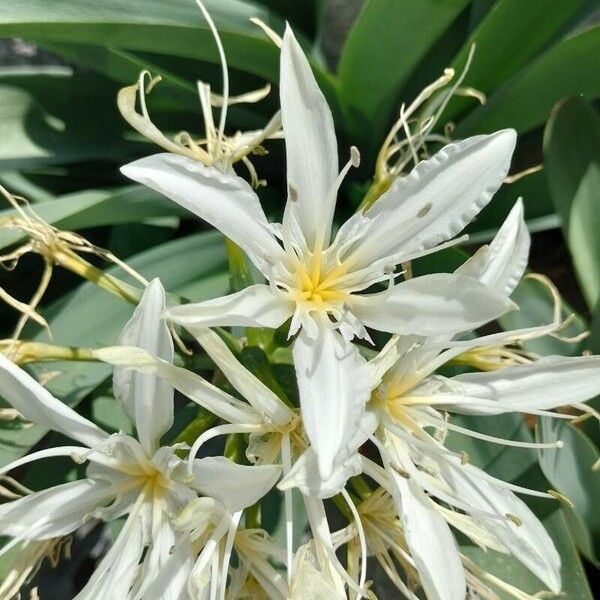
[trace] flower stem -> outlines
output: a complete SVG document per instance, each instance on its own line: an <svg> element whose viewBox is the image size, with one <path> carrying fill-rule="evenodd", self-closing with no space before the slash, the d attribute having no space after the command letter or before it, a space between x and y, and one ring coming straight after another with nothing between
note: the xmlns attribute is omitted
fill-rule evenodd
<svg viewBox="0 0 600 600"><path fill-rule="evenodd" d="M91 349L75 347L66 347L43 343L9 339L7 340L0 340L0 352L4 353L16 364L20 365L35 362L58 361L77 361L94 362L98 361Z"/></svg>
<svg viewBox="0 0 600 600"><path fill-rule="evenodd" d="M365 211L371 207L379 198L382 195L390 188L393 180L389 176L385 176L379 179L375 179L367 191L357 211Z"/></svg>
<svg viewBox="0 0 600 600"><path fill-rule="evenodd" d="M86 279L112 294L132 304L137 305L142 297L143 289L131 285L112 275L106 273L96 267L75 253L66 248L59 248L52 252L51 257L57 264L83 278Z"/></svg>

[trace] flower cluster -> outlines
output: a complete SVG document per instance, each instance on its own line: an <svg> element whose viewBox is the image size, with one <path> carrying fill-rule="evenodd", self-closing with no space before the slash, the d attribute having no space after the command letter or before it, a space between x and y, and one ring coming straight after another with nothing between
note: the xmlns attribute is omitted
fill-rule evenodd
<svg viewBox="0 0 600 600"><path fill-rule="evenodd" d="M552 409L571 404L584 411L582 403L600 392L600 357L534 357L518 350L521 341L559 331L560 320L530 328L477 336L471 332L518 307L509 297L525 273L530 241L519 200L490 245L483 247L454 272L412 277L409 262L463 241L456 237L489 201L507 176L517 135L511 129L449 143L405 175L388 168L382 191L336 230L334 216L338 191L349 169L360 163L356 147L340 171L332 113L289 26L281 41L280 112L264 131L225 137L224 116L215 128L210 103L226 107L231 99L212 96L207 85L199 84L206 125L206 138L195 141L189 134L170 141L151 123L145 104L144 80L122 91L118 103L132 125L168 150L122 167L126 177L160 192L216 228L243 251L263 279L227 296L190 304L169 303L158 279L150 281L115 347L82 349L78 357L114 365L113 393L134 426L135 435L109 434L56 398L24 370L0 353L0 394L23 418L70 437L77 444L41 449L0 468L0 475L33 461L66 455L85 468L81 478L40 491L25 490L22 496L0 504L0 535L9 537L0 554L20 545L38 560L89 519L121 523L120 533L77 598L134 600L244 598L318 599L375 597L368 569L376 561L404 597L434 600L495 599L497 590L521 599L531 596L488 573L463 552L456 533L480 547L513 555L553 593L561 592L560 558L548 533L518 493L556 500L556 493L523 488L496 478L470 462L468 454L445 443L449 432L498 444L544 448L544 444L501 439L461 426L453 415L493 416L508 412L571 418ZM285 330L296 378L299 406L242 364L232 348L226 327ZM282 223L270 223L252 186L234 172L234 162L246 162L255 188L259 179L247 158L267 137L278 136L281 119L287 158L287 198ZM192 439L172 438L175 389L212 416ZM172 336L175 327L209 359L219 376L212 383L177 361ZM281 500L285 516L283 545L261 528L260 502L268 492ZM242 440L242 457L214 456L216 437ZM295 501L301 498L310 536L298 535ZM336 506L347 525L336 530L327 506ZM383 332L389 340L381 351L372 351L374 332ZM443 368L454 363L490 368L458 373ZM142 95L142 114L134 111L137 91ZM33 558L21 568L31 573ZM17 572L10 581L24 582Z"/></svg>

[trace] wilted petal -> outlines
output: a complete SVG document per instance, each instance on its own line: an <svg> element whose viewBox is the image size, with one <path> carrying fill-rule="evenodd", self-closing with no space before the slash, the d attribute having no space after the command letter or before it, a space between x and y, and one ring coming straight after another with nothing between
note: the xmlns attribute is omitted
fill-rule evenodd
<svg viewBox="0 0 600 600"><path fill-rule="evenodd" d="M472 278L454 274L431 274L404 281L383 292L366 295L357 295L352 297L351 306L352 313L366 326L377 330L406 335L411 334L430 336L441 334L452 334L473 329L498 317L516 306L501 294L492 290L480 282Z"/></svg>
<svg viewBox="0 0 600 600"><path fill-rule="evenodd" d="M478 279L495 290L507 296L511 294L524 273L528 260L530 244L530 237L524 220L523 205L522 200L518 200L489 246L482 247L455 272Z"/></svg>
<svg viewBox="0 0 600 600"><path fill-rule="evenodd" d="M436 394L436 405L461 414L483 414L491 415L517 411L524 412L532 410L549 410L557 407L586 401L600 394L600 356L562 357L556 356L543 358L532 363L489 372L466 373L453 377L447 393L441 391Z"/></svg>
<svg viewBox="0 0 600 600"><path fill-rule="evenodd" d="M248 287L236 293L198 303L177 306L167 310L167 318L185 327L189 325L197 327L230 326L259 327L277 328L293 315L295 304L274 291L266 284L257 284Z"/></svg>
<svg viewBox="0 0 600 600"><path fill-rule="evenodd" d="M61 433L89 447L96 445L108 437L108 434L53 396L27 373L9 360L4 355L0 354L0 395L27 419L35 423Z"/></svg>
<svg viewBox="0 0 600 600"><path fill-rule="evenodd" d="M281 467L276 465L268 465L246 466L237 464L222 456L198 459L194 461L194 481L191 485L201 493L217 500L232 514L250 506L262 498L275 484L281 473Z"/></svg>
<svg viewBox="0 0 600 600"><path fill-rule="evenodd" d="M303 328L294 344L293 355L297 375L304 428L317 456L320 477L325 481L332 477L337 464L344 462L357 449L350 447L359 434L365 408L371 392L371 373L367 364L354 346L333 329L329 321L323 318L317 321L316 334L314 338Z"/></svg>
<svg viewBox="0 0 600 600"><path fill-rule="evenodd" d="M159 446L160 438L173 425L173 388L169 383L153 374L144 373L130 369L116 368L113 377L113 387L115 395L135 424L140 442L147 454L151 456ZM172 362L174 353L172 340L163 316L165 308L165 292L159 280L155 278L147 287L131 319L125 326L119 339L119 345L138 347L168 362Z"/></svg>
<svg viewBox="0 0 600 600"><path fill-rule="evenodd" d="M241 247L248 255L258 268L265 267L265 256L274 261L282 255L282 250L272 233L257 196L249 185L240 177L225 174L215 168L206 166L199 162L186 157L167 153L162 153L140 159L123 167L121 171L128 177L157 191L208 222Z"/></svg>
<svg viewBox="0 0 600 600"><path fill-rule="evenodd" d="M41 540L66 535L82 525L86 517L91 516L97 507L101 506L114 497L114 493L108 484L100 483L88 479L84 479L64 484L25 496L17 500L0 505L0 535L14 537L21 536L25 539L34 539Z"/></svg>
<svg viewBox="0 0 600 600"><path fill-rule="evenodd" d="M292 229L289 222L292 218L299 225L308 246L312 248L320 235L323 244L328 245L335 204L335 196L329 197L338 173L337 145L331 112L322 93L318 87L307 60L288 25L284 34L281 58L280 91L281 111L286 148L288 191L288 200L285 211L284 224L288 229Z"/></svg>
<svg viewBox="0 0 600 600"><path fill-rule="evenodd" d="M344 600L348 597L339 588L328 573L325 573L320 566L314 541L311 541L306 544L302 545L295 553L294 561L293 576L290 587L290 600Z"/></svg>

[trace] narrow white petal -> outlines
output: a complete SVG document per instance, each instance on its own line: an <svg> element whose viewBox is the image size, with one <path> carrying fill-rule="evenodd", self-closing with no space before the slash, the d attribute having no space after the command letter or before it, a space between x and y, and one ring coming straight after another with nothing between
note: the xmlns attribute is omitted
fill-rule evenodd
<svg viewBox="0 0 600 600"><path fill-rule="evenodd" d="M357 447L351 448L351 442L359 436L361 424L371 389L371 372L366 362L355 347L334 330L327 319L318 319L315 337L311 337L304 326L294 344L293 353L298 383L304 428L317 456L320 476L325 481L331 478L338 463L345 462L349 455L354 453Z"/></svg>
<svg viewBox="0 0 600 600"><path fill-rule="evenodd" d="M194 481L193 486L204 495L218 500L232 514L250 506L262 498L275 484L281 474L281 467L274 465L267 465L249 466L239 465L222 456L198 459L194 461Z"/></svg>
<svg viewBox="0 0 600 600"><path fill-rule="evenodd" d="M236 293L198 303L177 306L167 310L167 318L185 327L189 325L200 327L227 326L262 327L277 328L293 315L295 306L294 302L273 291L267 284L257 284L248 287Z"/></svg>
<svg viewBox="0 0 600 600"><path fill-rule="evenodd" d="M466 584L464 572L455 538L444 518L435 508L434 504L412 479L408 479L401 475L390 464L389 457L382 455L387 472L392 476L390 489L403 525L405 537L412 557L416 566L428 600L464 600L466 593ZM395 459L405 471L415 469L409 461L403 461L396 448L390 448Z"/></svg>
<svg viewBox="0 0 600 600"><path fill-rule="evenodd" d="M138 513L131 513L127 519L115 542L97 567L85 586L73 600L111 600L129 597L129 593L138 573L138 566L141 559L145 545L145 539L141 518Z"/></svg>
<svg viewBox="0 0 600 600"><path fill-rule="evenodd" d="M130 347L109 347L92 351L95 357L114 366L126 367L154 374L168 382L176 389L198 404L222 418L233 423L260 423L261 419L251 406L241 401L213 385L194 372L154 357L141 349Z"/></svg>
<svg viewBox="0 0 600 600"><path fill-rule="evenodd" d="M516 306L504 296L472 278L454 274L431 274L404 281L385 291L373 294L352 296L351 311L365 326L393 333L431 336L471 330L498 317Z"/></svg>
<svg viewBox="0 0 600 600"><path fill-rule="evenodd" d="M25 539L46 539L66 535L82 525L86 517L91 516L95 509L114 497L109 485L87 479L83 479L53 487L0 505L0 535L15 537L21 536Z"/></svg>
<svg viewBox="0 0 600 600"><path fill-rule="evenodd" d="M139 440L147 454L150 456L158 449L161 436L169 430L173 423L173 388L169 383L155 375L122 368L115 368L113 378L113 387L115 396L121 403L136 426ZM147 287L131 319L125 326L119 339L119 345L138 347L168 362L172 362L174 354L172 339L163 317L165 309L165 292L159 280L155 278Z"/></svg>
<svg viewBox="0 0 600 600"><path fill-rule="evenodd" d="M475 466L443 463L442 467L446 479L460 499L477 510L499 515L505 518L495 519L473 515L487 529L498 538L511 553L554 592L558 593L561 587L560 568L560 558L552 540L539 520L525 504L510 491L491 482L487 477L477 475L479 471ZM520 526L505 517L511 515L520 521Z"/></svg>
<svg viewBox="0 0 600 600"><path fill-rule="evenodd" d="M272 391L261 381L238 361L222 339L210 329L193 327L188 325L188 329L201 345L230 383L255 409L258 413L264 417L264 421L271 423L277 426L285 426L296 418L294 412Z"/></svg>
<svg viewBox="0 0 600 600"><path fill-rule="evenodd" d="M288 200L285 211L284 226L291 230L290 220L294 220L300 227L307 245L312 248L319 237L324 245L328 245L335 204L335 197L329 197L338 173L337 145L331 112L322 93L318 87L307 60L288 25L284 35L281 56L280 90L281 112L286 148L288 191Z"/></svg>
<svg viewBox="0 0 600 600"><path fill-rule="evenodd" d="M9 360L4 355L0 354L0 395L27 419L35 423L61 433L89 447L96 445L106 438L108 434L53 396L27 373Z"/></svg>
<svg viewBox="0 0 600 600"><path fill-rule="evenodd" d="M479 280L506 296L510 295L523 275L528 260L530 244L530 237L524 220L523 201L519 199L489 246L484 246L460 267L456 272Z"/></svg>
<svg viewBox="0 0 600 600"><path fill-rule="evenodd" d="M133 600L190 600L187 588L188 581L191 575L192 569L194 563L191 545L188 538L184 538L176 544L166 559L161 565L160 570L148 574L145 584L135 596Z"/></svg>
<svg viewBox="0 0 600 600"><path fill-rule="evenodd" d="M282 254L282 250L272 233L258 198L250 186L240 177L225 174L213 167L208 167L197 161L176 154L162 153L140 159L121 168L126 176L163 194L173 201L210 223L243 249L258 268L264 266L265 258L275 262Z"/></svg>
<svg viewBox="0 0 600 600"><path fill-rule="evenodd" d="M508 171L516 140L516 133L512 130L505 130L489 135L474 136L465 140L447 145L431 158L419 163L408 176L396 179L392 186L364 215L372 222L357 248L358 268L370 265L379 259L400 254L407 257L433 247L453 237L461 231L490 200L502 183Z"/></svg>
<svg viewBox="0 0 600 600"><path fill-rule="evenodd" d="M134 587L131 594L131 600L188 600L186 588L188 578L191 572L194 560L189 537L174 530L171 520L167 518L161 518L157 524L153 521L153 528L149 548L145 555Z"/></svg>
<svg viewBox="0 0 600 600"><path fill-rule="evenodd" d="M448 396L448 402L441 405L456 413L467 414L500 414L506 412L537 410L550 410L557 407L586 401L600 394L600 357L595 356L573 357L556 357L547 357L526 365L520 365L490 372L465 373L451 378L451 387L447 394L443 392L436 395L436 399L443 401Z"/></svg>

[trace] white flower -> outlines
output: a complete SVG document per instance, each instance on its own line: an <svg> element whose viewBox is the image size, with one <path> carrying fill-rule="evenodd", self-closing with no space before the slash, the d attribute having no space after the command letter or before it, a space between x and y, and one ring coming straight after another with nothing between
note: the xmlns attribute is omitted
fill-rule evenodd
<svg viewBox="0 0 600 600"><path fill-rule="evenodd" d="M427 338L409 336L395 340L373 363L377 379L382 378L368 408L377 414L379 426L373 439L379 449L386 471L363 458L365 471L394 497L407 546L428 598L432 600L463 600L465 596L465 573L455 540L448 524L459 529L481 546L498 546L516 557L555 593L560 591L560 558L543 526L525 504L514 495L514 491L549 498L553 495L526 489L498 480L468 463L468 456L450 451L441 443L445 432L453 431L495 443L525 447L541 447L545 445L500 439L463 428L449 420L449 414L496 415L509 412L559 415L547 412L562 405L576 405L600 393L600 357L550 357L489 372L466 373L451 377L434 376L434 371L462 351L551 332L555 324L460 341L442 336ZM508 296L520 279L527 261L529 239L522 218L522 205L518 203L490 246L483 249L460 268ZM440 502L466 514L460 515L442 506Z"/></svg>
<svg viewBox="0 0 600 600"><path fill-rule="evenodd" d="M284 35L281 59L281 108L286 144L288 171L288 198L282 226L270 225L254 192L244 181L181 156L161 153L135 162L122 168L125 175L158 191L208 221L239 245L269 281L225 297L171 309L167 316L185 327L233 326L278 327L291 318L290 334L301 331L293 346L304 426L315 452L320 479L331 480L337 467L353 457L369 392L368 373L356 349L348 341L354 336L367 337L365 326L395 333L427 335L472 328L498 316L513 306L509 301L479 282L463 275L434 274L391 285L395 265L428 253L459 232L489 200L506 176L515 142L515 131L508 130L487 136L478 136L445 147L436 156L418 165L409 176L399 180L370 209L351 218L331 241L333 215L338 187L358 153L353 149L351 160L338 175L337 147L332 116L303 53L289 28ZM362 293L375 283L389 281L390 288L380 293Z"/></svg>
<svg viewBox="0 0 600 600"><path fill-rule="evenodd" d="M193 477L189 478L183 460L176 455L177 446L161 447L160 438L171 427L173 420L173 388L153 375L117 369L114 378L114 392L136 427L139 439L123 434L110 435L55 398L24 371L0 354L0 395L29 420L64 434L82 444L37 451L0 469L0 474L38 459L56 456L71 456L79 462L89 461L85 479L67 483L0 505L0 534L14 538L0 551L4 553L23 540L44 540L67 535L92 516L108 521L127 515L123 529L76 600L125 598L142 593L169 559L173 547L183 535L173 526L173 520L185 506L200 494L217 500L236 512L260 498L277 480L280 470L277 466L243 467L221 458L206 458L193 461ZM121 343L134 344L170 363L173 356L172 342L167 328L161 316L164 311L164 291L157 279L150 283L121 337ZM193 562L191 552L177 552L178 571L190 572ZM183 579L173 579L160 598L179 598L177 587Z"/></svg>

